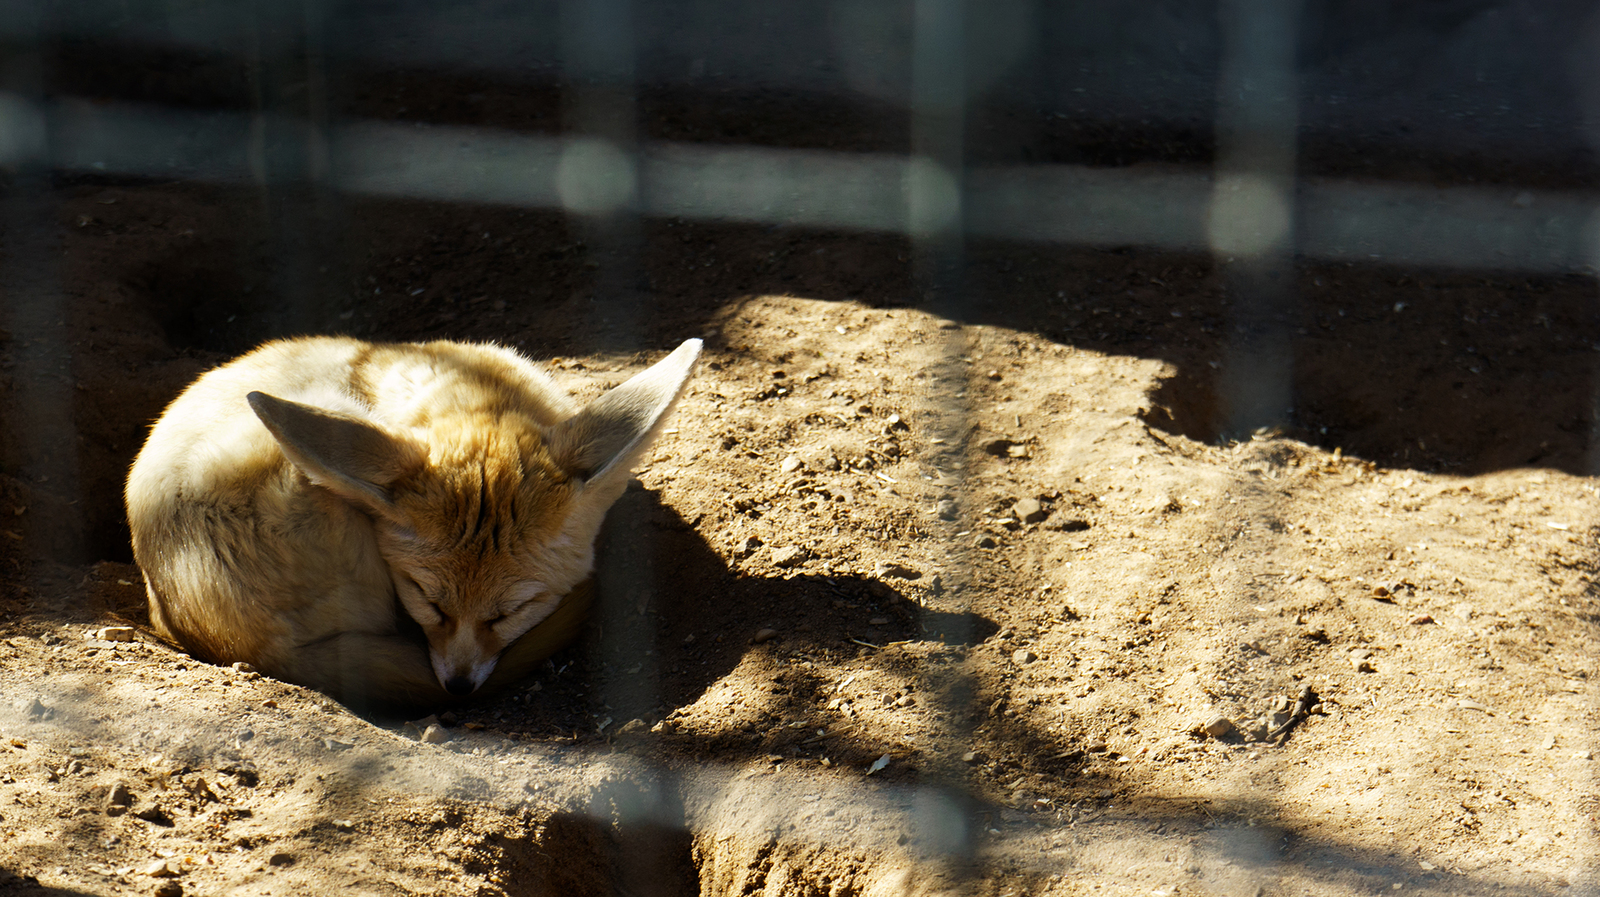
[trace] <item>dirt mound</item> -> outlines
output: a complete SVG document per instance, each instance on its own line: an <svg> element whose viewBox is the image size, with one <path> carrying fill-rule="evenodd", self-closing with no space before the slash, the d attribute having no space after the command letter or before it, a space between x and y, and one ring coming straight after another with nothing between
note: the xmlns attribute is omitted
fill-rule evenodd
<svg viewBox="0 0 1600 897"><path fill-rule="evenodd" d="M1281 324L1297 358L1295 418L1277 433L1226 434L1218 388L1231 299L1210 263L1189 257L976 246L969 261L972 296L1005 296L944 318L922 308L900 240L663 222L647 224L632 261L597 251L556 219L520 211L352 201L337 244L304 243L292 267L263 247L245 195L187 186L87 184L52 194L49 257L19 281L0 343L0 500L0 893L241 893L633 894L1185 893L1543 892L1592 884L1596 494L1588 472L1596 329L1590 286L1563 279L1509 281L1338 267L1302 268L1303 312ZM142 632L142 590L121 530L120 481L147 424L198 370L283 329L501 340L541 356L574 392L593 396L687 336L708 339L702 369L603 537L599 605L588 635L516 694L438 719L445 741L420 739L427 726L358 718L315 693L185 658ZM598 283L625 276L654 298L638 307L594 302ZM261 294L300 296L282 309L253 301Z"/></svg>

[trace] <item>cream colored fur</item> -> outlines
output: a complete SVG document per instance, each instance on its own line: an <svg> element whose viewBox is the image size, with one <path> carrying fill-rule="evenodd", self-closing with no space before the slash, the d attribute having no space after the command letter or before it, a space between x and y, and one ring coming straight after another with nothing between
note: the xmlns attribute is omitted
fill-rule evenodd
<svg viewBox="0 0 1600 897"><path fill-rule="evenodd" d="M687 381L701 344L691 339L653 367L580 410L534 365L505 347L457 343L375 344L344 338L306 338L273 342L202 376L172 403L153 429L128 478L126 497L135 557L145 574L153 624L158 632L211 663L249 662L267 674L316 688L357 706L399 709L436 705L524 671L568 639L581 619L598 527Z"/></svg>

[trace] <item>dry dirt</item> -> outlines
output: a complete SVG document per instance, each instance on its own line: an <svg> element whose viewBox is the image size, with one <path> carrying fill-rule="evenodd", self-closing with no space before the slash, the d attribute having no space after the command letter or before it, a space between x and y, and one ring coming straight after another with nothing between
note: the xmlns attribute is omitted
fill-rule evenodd
<svg viewBox="0 0 1600 897"><path fill-rule="evenodd" d="M899 239L660 221L623 234L576 234L557 217L510 210L355 200L319 212L326 232L286 235L259 194L179 185L84 182L15 188L6 239L6 317L0 328L0 894L988 894L1566 894L1600 887L1596 869L1596 482L1587 476L1600 329L1591 282L1304 265L1295 272L1293 428L1225 439L1218 387L1234 310L1226 277L1207 258L1006 246L971 247L965 306L932 313ZM544 360L575 393L593 396L691 335L707 338L704 360L668 431L613 514L604 543L598 611L585 637L518 691L444 715L444 743L422 743L418 724L359 718L317 693L187 658L139 628L128 642L99 637L103 627L146 622L120 516L120 482L149 422L193 375L270 334L297 327L383 338L500 339ZM1196 730L1221 716L1238 729L1215 738Z"/></svg>

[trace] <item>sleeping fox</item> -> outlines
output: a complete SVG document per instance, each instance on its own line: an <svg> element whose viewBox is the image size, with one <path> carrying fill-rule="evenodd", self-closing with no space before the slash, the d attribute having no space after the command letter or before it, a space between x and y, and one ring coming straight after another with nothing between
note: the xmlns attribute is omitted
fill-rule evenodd
<svg viewBox="0 0 1600 897"><path fill-rule="evenodd" d="M144 572L153 627L210 663L247 662L269 675L315 688L359 708L400 711L440 705L521 675L574 636L586 607L595 540L603 518L684 388L702 344L690 339L661 361L580 410L532 363L505 347L444 341L415 344L375 344L347 338L315 337L271 342L202 376L171 404L153 428L128 477L126 499L135 559Z"/></svg>

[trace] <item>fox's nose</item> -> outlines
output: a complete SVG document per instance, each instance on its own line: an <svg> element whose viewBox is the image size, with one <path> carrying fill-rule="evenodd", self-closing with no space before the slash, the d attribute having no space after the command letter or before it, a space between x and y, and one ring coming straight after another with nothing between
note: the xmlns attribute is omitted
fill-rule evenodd
<svg viewBox="0 0 1600 897"><path fill-rule="evenodd" d="M465 696L473 692L475 687L470 678L462 675L458 675L452 677L444 683L444 686L449 693L456 696Z"/></svg>

